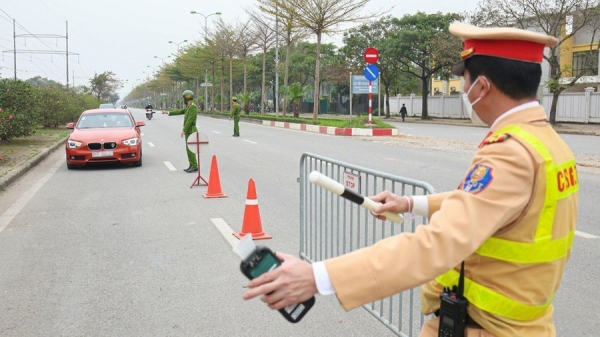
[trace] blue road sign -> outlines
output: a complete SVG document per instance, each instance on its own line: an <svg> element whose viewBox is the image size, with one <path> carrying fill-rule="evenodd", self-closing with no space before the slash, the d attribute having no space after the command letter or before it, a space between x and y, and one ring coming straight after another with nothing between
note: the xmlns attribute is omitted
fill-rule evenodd
<svg viewBox="0 0 600 337"><path fill-rule="evenodd" d="M370 81L374 81L378 78L379 74L379 70L377 66L373 64L370 64L366 66L364 70L364 75L366 79Z"/></svg>
<svg viewBox="0 0 600 337"><path fill-rule="evenodd" d="M369 92L369 80L365 79L364 75L352 75L352 93L355 94L368 94ZM378 81L372 81L372 92L373 94L377 94L379 90L378 83Z"/></svg>

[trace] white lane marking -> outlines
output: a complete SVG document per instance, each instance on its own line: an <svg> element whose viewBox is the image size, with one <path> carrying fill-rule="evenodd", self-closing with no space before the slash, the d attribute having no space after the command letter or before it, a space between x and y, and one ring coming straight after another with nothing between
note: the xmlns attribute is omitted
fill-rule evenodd
<svg viewBox="0 0 600 337"><path fill-rule="evenodd" d="M215 131L213 130L212 132L214 133L221 134L221 132Z"/></svg>
<svg viewBox="0 0 600 337"><path fill-rule="evenodd" d="M232 247L235 247L239 241L233 234L234 232L226 222L221 218L212 218L210 220L221 233L223 236L229 243Z"/></svg>
<svg viewBox="0 0 600 337"><path fill-rule="evenodd" d="M155 146L152 142L148 142L148 145L151 147L155 147Z"/></svg>
<svg viewBox="0 0 600 337"><path fill-rule="evenodd" d="M141 136L144 136L146 134L142 133L141 132Z"/></svg>
<svg viewBox="0 0 600 337"><path fill-rule="evenodd" d="M258 142L254 142L249 140L244 139L245 142L249 142L250 143L255 144Z"/></svg>
<svg viewBox="0 0 600 337"><path fill-rule="evenodd" d="M167 168L171 171L177 171L177 170L169 161L165 161L163 162Z"/></svg>
<svg viewBox="0 0 600 337"><path fill-rule="evenodd" d="M395 161L399 160L396 158L383 158L386 160Z"/></svg>
<svg viewBox="0 0 600 337"><path fill-rule="evenodd" d="M600 238L600 237L586 233L578 231L575 231L575 235L577 235L586 238L591 239L595 239Z"/></svg>
<svg viewBox="0 0 600 337"><path fill-rule="evenodd" d="M6 228L6 227L12 220L22 209L31 199L36 193L47 181L57 170L65 162L65 158L59 160L53 165L50 168L37 182L6 210L0 217L0 232Z"/></svg>

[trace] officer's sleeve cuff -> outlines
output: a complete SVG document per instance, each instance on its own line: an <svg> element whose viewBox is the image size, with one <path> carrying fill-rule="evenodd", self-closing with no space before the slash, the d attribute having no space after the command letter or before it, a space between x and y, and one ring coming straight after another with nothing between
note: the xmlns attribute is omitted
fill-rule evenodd
<svg viewBox="0 0 600 337"><path fill-rule="evenodd" d="M329 276L326 268L324 262L316 262L312 264L315 281L317 289L320 295L328 295L335 294L335 289L334 289Z"/></svg>
<svg viewBox="0 0 600 337"><path fill-rule="evenodd" d="M426 196L412 196L413 202L412 213L416 215L423 216L428 216L429 212L429 209L428 200Z"/></svg>

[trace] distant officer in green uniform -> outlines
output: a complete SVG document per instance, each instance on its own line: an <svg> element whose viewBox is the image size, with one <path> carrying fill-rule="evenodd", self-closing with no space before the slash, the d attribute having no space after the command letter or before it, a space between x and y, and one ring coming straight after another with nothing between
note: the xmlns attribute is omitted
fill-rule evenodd
<svg viewBox="0 0 600 337"><path fill-rule="evenodd" d="M189 167L183 171L190 173L199 171L196 156L197 155L188 149L187 142L188 138L192 133L197 132L196 122L198 111L197 105L193 102L194 95L191 90L185 90L182 94L183 100L184 98L185 108L173 110L167 112L163 110L163 113L168 113L169 116L184 114L183 128L181 134L182 139L185 136L187 154L189 163Z"/></svg>
<svg viewBox="0 0 600 337"><path fill-rule="evenodd" d="M234 131L233 136L235 137L239 137L239 121L240 119L241 107L239 103L237 103L237 97L234 96L232 99L233 103L231 114L229 119L233 118L234 120Z"/></svg>

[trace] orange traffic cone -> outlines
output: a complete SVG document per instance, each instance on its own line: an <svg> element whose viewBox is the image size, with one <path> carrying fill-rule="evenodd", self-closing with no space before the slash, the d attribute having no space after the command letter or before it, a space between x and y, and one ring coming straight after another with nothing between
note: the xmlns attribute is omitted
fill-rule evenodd
<svg viewBox="0 0 600 337"><path fill-rule="evenodd" d="M233 233L239 239L240 239L247 234L251 233L254 240L267 239L271 239L273 236L268 235L263 232L262 227L260 216L256 191L254 182L251 178L249 181L245 208L242 228L241 232Z"/></svg>
<svg viewBox="0 0 600 337"><path fill-rule="evenodd" d="M208 198L217 198L228 197L222 192L221 187L219 173L218 169L217 160L215 155L213 155L211 164L209 180L208 184L207 193L203 194L203 197Z"/></svg>

